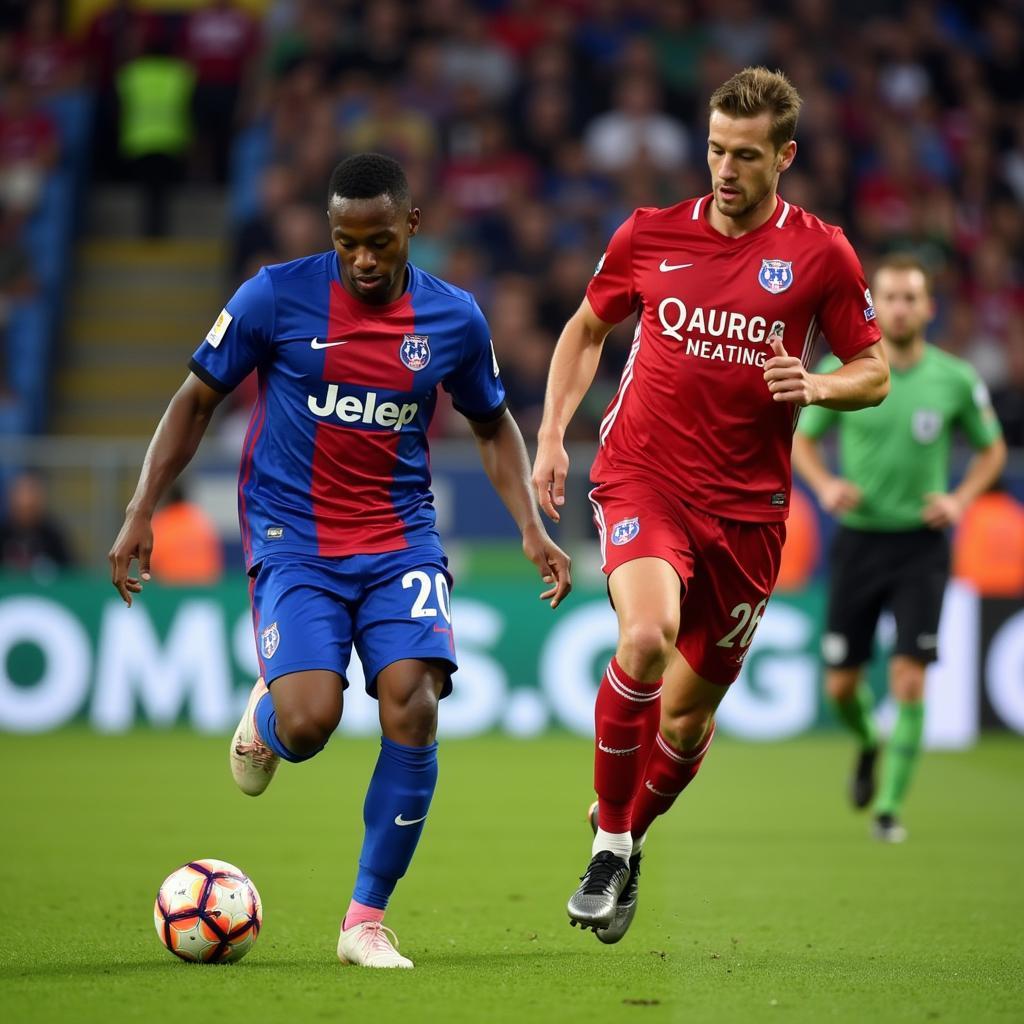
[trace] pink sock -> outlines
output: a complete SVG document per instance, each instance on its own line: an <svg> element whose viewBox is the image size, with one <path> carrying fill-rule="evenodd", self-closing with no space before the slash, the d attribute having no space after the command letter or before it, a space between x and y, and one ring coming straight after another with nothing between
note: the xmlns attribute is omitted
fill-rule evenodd
<svg viewBox="0 0 1024 1024"><path fill-rule="evenodd" d="M342 924L342 929L347 930L358 925L369 921L374 922L381 922L385 915L385 910L364 905L353 899L350 904Z"/></svg>

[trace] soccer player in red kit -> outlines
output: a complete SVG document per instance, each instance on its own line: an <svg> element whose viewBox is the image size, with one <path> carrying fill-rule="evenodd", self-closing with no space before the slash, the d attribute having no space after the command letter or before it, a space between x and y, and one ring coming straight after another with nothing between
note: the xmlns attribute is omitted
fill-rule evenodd
<svg viewBox="0 0 1024 1024"><path fill-rule="evenodd" d="M564 328L552 359L533 479L542 508L557 522L569 463L562 437L593 378L605 338L616 323L637 314L633 345L618 389L601 423L591 499L619 633L617 648L600 684L595 707L595 788L598 796L592 859L568 905L569 918L607 943L620 940L635 915L640 851L653 818L665 813L697 772L714 736L714 713L741 666L778 574L791 486L790 449L796 414L809 403L847 411L879 403L888 391L888 369L861 266L843 233L777 196L778 178L793 162L800 96L782 73L747 67L721 86L711 98L707 157L713 192L666 209L640 208L616 230L578 310ZM807 371L820 333L844 365L821 376Z"/></svg>

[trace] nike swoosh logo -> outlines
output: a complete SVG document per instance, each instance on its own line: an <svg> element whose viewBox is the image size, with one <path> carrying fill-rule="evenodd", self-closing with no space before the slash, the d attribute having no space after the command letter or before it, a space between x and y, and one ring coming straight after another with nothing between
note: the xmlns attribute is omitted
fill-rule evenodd
<svg viewBox="0 0 1024 1024"><path fill-rule="evenodd" d="M663 259L659 268L661 272L666 272L688 268L695 265L692 263L688 263L676 265L669 265L666 260Z"/></svg>
<svg viewBox="0 0 1024 1024"><path fill-rule="evenodd" d="M407 820L403 818L401 813L395 817L394 822L397 826L409 826L425 821L426 815L418 819L411 820Z"/></svg>
<svg viewBox="0 0 1024 1024"><path fill-rule="evenodd" d="M618 749L609 747L603 744L603 740L599 740L598 747L600 751L615 755L627 755L639 750L641 745L639 744L631 748Z"/></svg>
<svg viewBox="0 0 1024 1024"><path fill-rule="evenodd" d="M315 350L325 349L341 345L348 344L347 340L336 341L327 343L323 342L319 342L319 338L315 337L311 340L311 348Z"/></svg>

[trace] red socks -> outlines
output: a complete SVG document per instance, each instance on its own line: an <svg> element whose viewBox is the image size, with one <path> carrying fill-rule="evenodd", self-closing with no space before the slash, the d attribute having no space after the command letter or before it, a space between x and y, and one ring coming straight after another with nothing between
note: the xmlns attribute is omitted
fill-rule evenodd
<svg viewBox="0 0 1024 1024"><path fill-rule="evenodd" d="M595 705L595 787L598 797L598 821L602 831L621 834L630 831L634 793L642 782L644 767L648 762L659 721L661 681L641 682L627 675L614 657L602 678Z"/></svg>
<svg viewBox="0 0 1024 1024"><path fill-rule="evenodd" d="M714 724L699 749L687 755L671 747L659 732L656 737L638 786L632 808L631 831L634 838L642 836L656 817L668 811L677 797L695 777L714 737Z"/></svg>

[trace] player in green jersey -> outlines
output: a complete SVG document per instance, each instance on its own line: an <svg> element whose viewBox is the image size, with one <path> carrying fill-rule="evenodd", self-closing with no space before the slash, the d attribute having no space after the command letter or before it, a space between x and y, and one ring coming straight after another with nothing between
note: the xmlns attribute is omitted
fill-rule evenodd
<svg viewBox="0 0 1024 1024"><path fill-rule="evenodd" d="M921 264L909 256L892 255L883 261L874 276L875 307L891 369L891 393L881 405L845 414L814 405L803 409L794 440L793 467L815 492L823 508L841 521L832 550L828 622L822 645L827 691L842 722L858 736L860 746L850 794L856 807L866 807L874 799L874 835L881 840L898 843L907 837L899 815L920 749L923 729L925 669L937 656L937 638L942 599L949 572L949 547L946 531L957 523L968 504L995 482L1005 462L1006 448L984 384L969 364L925 342L924 332L934 313L929 278ZM896 618L896 644L889 663L889 685L898 713L887 747L876 797L875 764L879 744L870 691L862 678L882 608L888 608ZM959 486L949 491L950 448L954 427L962 431L976 451ZM817 442L831 426L838 427L840 475L831 473ZM833 370L831 357L818 370Z"/></svg>

